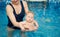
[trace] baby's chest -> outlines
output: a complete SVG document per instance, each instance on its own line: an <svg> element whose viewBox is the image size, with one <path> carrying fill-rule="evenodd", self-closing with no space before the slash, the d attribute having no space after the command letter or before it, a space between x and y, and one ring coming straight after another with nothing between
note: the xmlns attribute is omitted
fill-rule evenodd
<svg viewBox="0 0 60 37"><path fill-rule="evenodd" d="M28 27L33 27L35 25L31 24L26 24L23 26Z"/></svg>

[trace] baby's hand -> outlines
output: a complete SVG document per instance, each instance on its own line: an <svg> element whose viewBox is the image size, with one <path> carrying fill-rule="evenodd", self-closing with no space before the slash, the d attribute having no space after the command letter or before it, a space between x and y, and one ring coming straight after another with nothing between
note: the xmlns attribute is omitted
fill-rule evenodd
<svg viewBox="0 0 60 37"><path fill-rule="evenodd" d="M37 30L38 28L39 27L35 27L34 30Z"/></svg>

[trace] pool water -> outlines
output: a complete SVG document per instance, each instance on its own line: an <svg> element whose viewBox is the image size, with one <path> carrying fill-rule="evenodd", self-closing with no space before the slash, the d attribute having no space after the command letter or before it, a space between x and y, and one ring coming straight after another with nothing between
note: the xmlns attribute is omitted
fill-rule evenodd
<svg viewBox="0 0 60 37"><path fill-rule="evenodd" d="M44 7L44 3L42 2L27 2L28 4L29 10L32 11L35 15L34 14L34 19L38 22L39 26L38 30L33 33L32 32L33 36L31 37L60 37L60 2L58 3L59 2L55 3L51 2L50 3L46 2L46 8ZM8 23L8 21L5 21L7 20L6 13L5 8L6 4L5 3L7 2L3 3L2 2L2 6L0 3L0 14L3 14L1 15L0 16L1 16L0 19L0 25L3 24L3 22L6 23ZM6 20L4 20L5 18ZM2 26L3 26L4 25L2 25Z"/></svg>
<svg viewBox="0 0 60 37"><path fill-rule="evenodd" d="M58 3L50 2L51 3L45 2L47 3L46 6L45 11L44 8L44 3L42 2L28 2L28 6L30 11L34 11L33 12L35 15L35 17L34 17L37 22L38 22L39 26L38 30L36 31L34 36L32 37L60 37L60 1L59 3L57 2Z"/></svg>

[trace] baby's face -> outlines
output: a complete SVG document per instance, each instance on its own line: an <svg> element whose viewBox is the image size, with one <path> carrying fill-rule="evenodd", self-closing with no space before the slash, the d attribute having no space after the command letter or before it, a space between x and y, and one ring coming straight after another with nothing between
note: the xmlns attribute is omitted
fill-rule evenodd
<svg viewBox="0 0 60 37"><path fill-rule="evenodd" d="M26 21L31 22L34 20L34 15L32 13L28 13L26 16Z"/></svg>

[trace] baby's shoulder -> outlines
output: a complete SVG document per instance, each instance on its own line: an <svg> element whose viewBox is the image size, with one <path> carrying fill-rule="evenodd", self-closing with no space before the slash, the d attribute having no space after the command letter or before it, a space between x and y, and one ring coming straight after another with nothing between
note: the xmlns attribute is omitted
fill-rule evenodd
<svg viewBox="0 0 60 37"><path fill-rule="evenodd" d="M36 23L36 20L34 20L33 23Z"/></svg>

